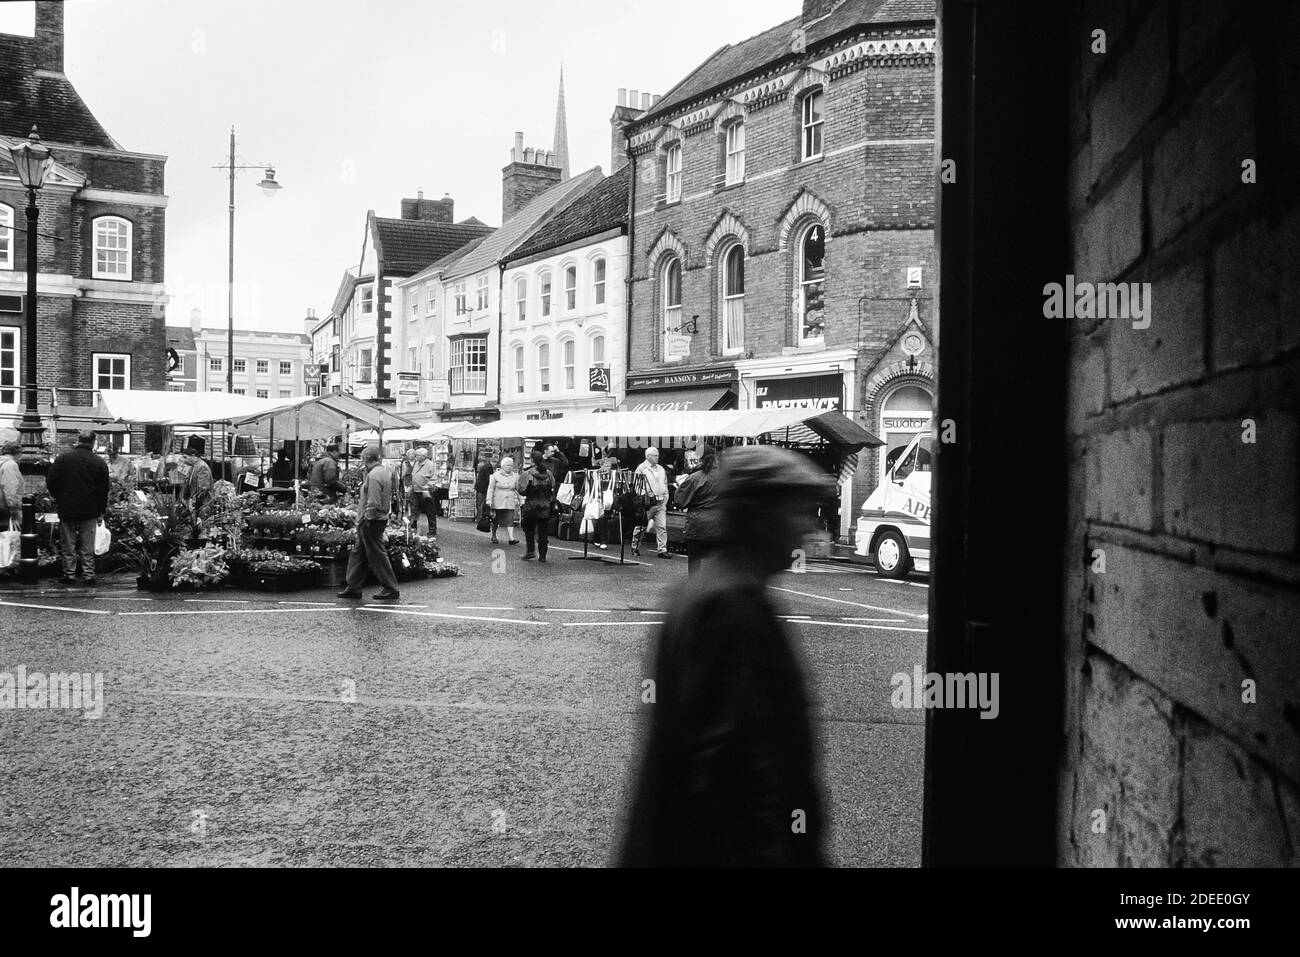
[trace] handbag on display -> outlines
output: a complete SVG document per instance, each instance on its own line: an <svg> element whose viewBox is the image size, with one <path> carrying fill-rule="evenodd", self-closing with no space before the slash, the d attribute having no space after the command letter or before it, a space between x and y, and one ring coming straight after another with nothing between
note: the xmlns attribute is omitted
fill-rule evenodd
<svg viewBox="0 0 1300 957"><path fill-rule="evenodd" d="M556 498L561 505L568 506L572 506L575 495L575 489L572 477L572 472L567 474L565 479L557 491Z"/></svg>

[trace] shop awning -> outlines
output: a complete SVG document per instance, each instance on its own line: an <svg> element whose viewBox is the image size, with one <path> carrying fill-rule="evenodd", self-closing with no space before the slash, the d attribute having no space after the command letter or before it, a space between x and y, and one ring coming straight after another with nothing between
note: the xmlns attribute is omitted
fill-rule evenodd
<svg viewBox="0 0 1300 957"><path fill-rule="evenodd" d="M332 393L327 395L302 397L290 400L270 401L260 400L261 409L233 420L232 424L241 430L259 435L268 435L273 429L276 435L287 438L295 435L317 438L338 435L359 428L414 428L416 424L407 418L343 393Z"/></svg>
<svg viewBox="0 0 1300 957"><path fill-rule="evenodd" d="M102 390L95 414L102 415L104 421L118 421L141 425L202 425L232 422L238 416L251 414L267 407L267 400L226 393L195 393L149 390Z"/></svg>
<svg viewBox="0 0 1300 957"><path fill-rule="evenodd" d="M729 389L716 389L650 391L629 394L621 407L621 411L638 412L671 411L715 411L735 408L736 394Z"/></svg>
<svg viewBox="0 0 1300 957"><path fill-rule="evenodd" d="M456 437L474 428L473 423L459 421L457 422L436 422L426 423L416 428L390 429L386 428L384 432L384 441L404 441L427 442L435 439ZM351 433L348 438L351 445L379 442L378 431L371 429Z"/></svg>

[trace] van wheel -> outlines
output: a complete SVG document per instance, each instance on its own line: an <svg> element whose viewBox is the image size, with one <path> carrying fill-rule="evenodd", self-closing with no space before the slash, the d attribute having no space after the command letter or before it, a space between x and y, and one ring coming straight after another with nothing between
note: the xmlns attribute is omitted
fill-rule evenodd
<svg viewBox="0 0 1300 957"><path fill-rule="evenodd" d="M876 544L875 555L876 573L882 577L902 579L906 577L912 566L912 561L905 541L900 533L891 530L884 532Z"/></svg>

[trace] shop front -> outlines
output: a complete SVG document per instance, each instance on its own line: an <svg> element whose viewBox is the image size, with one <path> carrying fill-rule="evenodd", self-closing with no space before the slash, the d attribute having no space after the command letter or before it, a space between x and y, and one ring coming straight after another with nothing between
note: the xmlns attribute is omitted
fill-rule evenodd
<svg viewBox="0 0 1300 957"><path fill-rule="evenodd" d="M627 378L627 397L621 407L624 412L686 412L735 410L739 403L736 368L729 366L702 370L638 375L630 374ZM698 439L693 436L647 436L624 436L616 445L638 451L650 446L666 449L684 450L696 446Z"/></svg>

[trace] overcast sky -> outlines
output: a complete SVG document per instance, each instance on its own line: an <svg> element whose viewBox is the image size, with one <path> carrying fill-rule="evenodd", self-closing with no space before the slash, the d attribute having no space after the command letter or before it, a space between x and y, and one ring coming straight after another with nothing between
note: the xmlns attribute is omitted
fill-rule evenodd
<svg viewBox="0 0 1300 957"><path fill-rule="evenodd" d="M525 145L551 148L559 68L564 66L572 172L609 164L609 122L619 86L661 94L724 43L735 42L799 14L800 0L659 0L652 4L618 0L369 0L363 3L322 0L70 0L66 5L66 72L93 113L125 149L168 155L166 273L171 298L168 323L187 325L192 308L201 308L205 325L226 325L227 181L224 171L230 125L235 125L242 162L274 164L283 189L270 200L257 189L261 171L244 171L236 183L236 326L299 331L308 308L327 313L343 269L358 261L367 208L396 218L402 196L454 197L457 221L473 215L491 225L500 225L500 175L517 129L525 132ZM0 3L0 32L32 34L33 3Z"/></svg>

